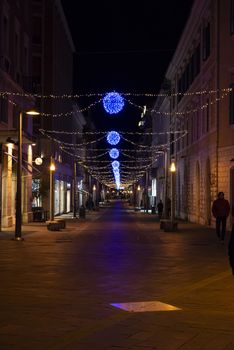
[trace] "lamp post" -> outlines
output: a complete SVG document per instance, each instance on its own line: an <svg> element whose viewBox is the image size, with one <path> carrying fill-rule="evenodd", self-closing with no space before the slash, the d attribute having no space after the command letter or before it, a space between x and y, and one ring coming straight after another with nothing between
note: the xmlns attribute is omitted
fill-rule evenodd
<svg viewBox="0 0 234 350"><path fill-rule="evenodd" d="M93 198L94 208L96 208L96 186L94 183L93 188Z"/></svg>
<svg viewBox="0 0 234 350"><path fill-rule="evenodd" d="M171 174L171 222L173 222L175 218L175 176L176 168L174 160L173 162L172 160L170 168Z"/></svg>
<svg viewBox="0 0 234 350"><path fill-rule="evenodd" d="M77 175L76 162L74 159L74 168L73 173L74 177L73 182L73 188L74 186L73 191L73 218L76 218L77 206L77 200L76 196L77 198L76 192L77 194Z"/></svg>
<svg viewBox="0 0 234 350"><path fill-rule="evenodd" d="M14 240L19 241L23 240L22 235L22 127L23 111L21 111L19 115L18 124L18 147L17 168L17 182L16 203L15 224L15 236ZM36 116L34 115L39 115L39 112L32 110L25 112L27 115Z"/></svg>
<svg viewBox="0 0 234 350"><path fill-rule="evenodd" d="M50 221L54 221L54 179L55 165L52 157L51 156L50 171Z"/></svg>
<svg viewBox="0 0 234 350"><path fill-rule="evenodd" d="M167 149L165 149L164 152L164 165L165 173L164 177L165 175L164 188L164 203L165 207L164 212L166 219L168 215L168 195L167 191L168 177L168 156Z"/></svg>
<svg viewBox="0 0 234 350"><path fill-rule="evenodd" d="M140 194L141 188L139 184L137 187L137 201L138 209L140 206Z"/></svg>

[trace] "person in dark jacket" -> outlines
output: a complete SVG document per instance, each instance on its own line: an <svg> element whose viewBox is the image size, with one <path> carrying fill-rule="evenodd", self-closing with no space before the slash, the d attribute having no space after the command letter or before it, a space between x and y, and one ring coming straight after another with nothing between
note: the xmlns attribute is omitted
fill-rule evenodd
<svg viewBox="0 0 234 350"><path fill-rule="evenodd" d="M229 241L228 250L229 262L232 269L232 273L234 277L234 223L232 227L231 236Z"/></svg>
<svg viewBox="0 0 234 350"><path fill-rule="evenodd" d="M162 217L163 211L163 204L161 199L157 205L158 215L159 219L163 218Z"/></svg>
<svg viewBox="0 0 234 350"><path fill-rule="evenodd" d="M218 197L213 203L212 208L212 212L214 216L216 219L216 233L219 239L223 242L225 237L226 229L226 222L228 215L229 217L230 209L230 205L228 201L229 200L224 199L224 195L223 191L218 193Z"/></svg>

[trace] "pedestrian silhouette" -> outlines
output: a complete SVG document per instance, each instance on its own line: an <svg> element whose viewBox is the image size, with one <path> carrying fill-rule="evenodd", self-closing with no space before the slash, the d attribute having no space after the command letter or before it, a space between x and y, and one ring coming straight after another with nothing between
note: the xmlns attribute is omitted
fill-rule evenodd
<svg viewBox="0 0 234 350"><path fill-rule="evenodd" d="M218 198L213 202L212 209L213 216L216 218L216 233L219 240L224 241L226 230L226 222L228 215L229 217L230 209L230 205L228 201L229 200L224 199L224 195L223 191L218 193Z"/></svg>
<svg viewBox="0 0 234 350"><path fill-rule="evenodd" d="M161 199L157 205L158 215L159 219L163 218L162 217L163 211L163 204Z"/></svg>

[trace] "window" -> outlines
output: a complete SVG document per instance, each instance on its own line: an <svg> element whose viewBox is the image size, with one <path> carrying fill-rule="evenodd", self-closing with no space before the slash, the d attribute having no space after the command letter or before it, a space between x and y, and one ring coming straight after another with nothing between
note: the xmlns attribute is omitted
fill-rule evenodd
<svg viewBox="0 0 234 350"><path fill-rule="evenodd" d="M23 72L25 76L27 76L29 71L29 39L26 34L24 34L24 38L23 55Z"/></svg>
<svg viewBox="0 0 234 350"><path fill-rule="evenodd" d="M209 130L210 120L210 103L209 99L207 99L206 104L207 104L206 111L206 132L210 131Z"/></svg>
<svg viewBox="0 0 234 350"><path fill-rule="evenodd" d="M232 91L230 93L230 110L229 117L230 125L234 125L234 84L233 82L230 86L231 89L232 87Z"/></svg>
<svg viewBox="0 0 234 350"><path fill-rule="evenodd" d="M233 34L234 34L234 0L230 0L230 6L231 4L230 9L230 33Z"/></svg>
<svg viewBox="0 0 234 350"><path fill-rule="evenodd" d="M18 32L15 32L14 41L14 54L16 67L19 69L20 63L20 53L19 49L20 51L19 42L19 36Z"/></svg>
<svg viewBox="0 0 234 350"><path fill-rule="evenodd" d="M194 128L194 117L192 113L190 116L190 144L193 144Z"/></svg>
<svg viewBox="0 0 234 350"><path fill-rule="evenodd" d="M197 114L198 113L194 112L193 117L193 141L195 142L197 139Z"/></svg>
<svg viewBox="0 0 234 350"><path fill-rule="evenodd" d="M173 155L174 155L174 135L172 132L170 135L170 154Z"/></svg>
<svg viewBox="0 0 234 350"><path fill-rule="evenodd" d="M18 127L18 123L20 111L19 107L17 105L13 105L13 122L12 120L13 124L13 128L17 129Z"/></svg>
<svg viewBox="0 0 234 350"><path fill-rule="evenodd" d="M203 29L203 49L202 51L203 55L203 59L204 61L209 57L210 53L210 23L208 23Z"/></svg>
<svg viewBox="0 0 234 350"><path fill-rule="evenodd" d="M195 52L195 78L200 72L200 54L201 48L200 44L199 44L196 49Z"/></svg>
<svg viewBox="0 0 234 350"><path fill-rule="evenodd" d="M3 43L3 50L5 54L8 54L9 48L9 23L8 19L4 14L3 21L3 33L2 37Z"/></svg>
<svg viewBox="0 0 234 350"><path fill-rule="evenodd" d="M40 17L36 17L36 16L32 18L33 26L32 32L33 30L32 37L32 43L38 45L40 45L42 42L42 21Z"/></svg>
<svg viewBox="0 0 234 350"><path fill-rule="evenodd" d="M3 95L0 99L0 122L2 122L7 123L8 121L8 98L4 96Z"/></svg>
<svg viewBox="0 0 234 350"><path fill-rule="evenodd" d="M196 129L197 133L196 134L196 139L199 140L201 132L200 123L200 115L199 111L196 111L196 123L197 121Z"/></svg>

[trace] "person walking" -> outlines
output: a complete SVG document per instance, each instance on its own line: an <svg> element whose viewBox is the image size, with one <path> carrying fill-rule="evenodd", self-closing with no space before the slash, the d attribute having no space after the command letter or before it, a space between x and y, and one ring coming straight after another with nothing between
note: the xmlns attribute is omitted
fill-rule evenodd
<svg viewBox="0 0 234 350"><path fill-rule="evenodd" d="M159 220L161 220L163 212L163 204L161 199L157 205L158 214Z"/></svg>
<svg viewBox="0 0 234 350"><path fill-rule="evenodd" d="M213 216L216 218L216 233L218 238L223 242L225 237L226 229L226 222L228 215L229 217L230 209L230 205L228 201L229 200L224 199L224 192L219 192L218 194L218 198L213 202L212 209Z"/></svg>

